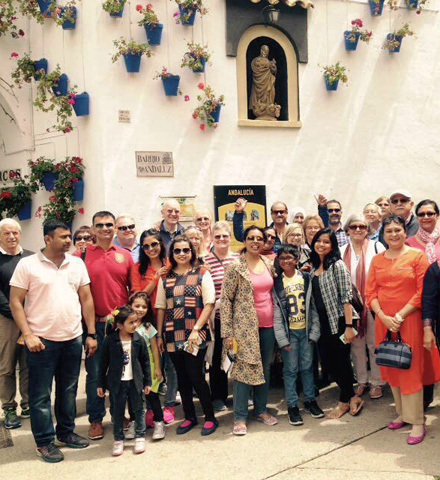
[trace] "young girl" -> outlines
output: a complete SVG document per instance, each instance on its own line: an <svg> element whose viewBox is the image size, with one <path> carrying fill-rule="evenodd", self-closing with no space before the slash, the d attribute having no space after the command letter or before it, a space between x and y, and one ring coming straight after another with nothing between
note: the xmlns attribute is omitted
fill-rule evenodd
<svg viewBox="0 0 440 480"><path fill-rule="evenodd" d="M147 395L151 392L151 375L149 355L145 341L136 331L138 324L138 318L131 306L123 306L113 312L116 330L106 337L103 342L98 380L98 396L104 397L107 388L110 392L113 409L113 423L114 437L113 456L122 455L124 448L124 438L123 423L126 403L129 396L135 414L136 434L134 453L138 454L145 452L145 425L141 392Z"/></svg>
<svg viewBox="0 0 440 480"><path fill-rule="evenodd" d="M165 437L164 418L158 393L159 387L163 379L160 363L160 357L156 339L157 331L153 325L153 312L148 295L144 292L137 292L130 297L129 303L137 315L138 321L138 326L136 330L145 341L148 348L152 378L152 385L150 393L146 397L148 407L145 418L147 428L151 425L154 419L154 430L152 440L160 440Z"/></svg>

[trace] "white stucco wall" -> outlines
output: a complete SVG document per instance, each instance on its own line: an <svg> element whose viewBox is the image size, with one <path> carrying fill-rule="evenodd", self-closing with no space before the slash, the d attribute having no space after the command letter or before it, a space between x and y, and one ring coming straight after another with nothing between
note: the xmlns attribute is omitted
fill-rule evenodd
<svg viewBox="0 0 440 480"><path fill-rule="evenodd" d="M66 155L82 155L87 166L86 181L85 215L76 217L74 226L90 222L93 211L106 208L117 214L131 212L141 227L148 227L159 217L158 204L160 195L196 195L198 203L213 206L213 184L266 184L268 206L278 198L291 206L300 204L310 212L316 212L315 192L341 199L346 214L360 209L364 204L397 187L409 188L416 200L428 197L439 199L437 185L440 144L440 20L437 10L440 0L431 0L421 16L402 8L391 14L386 7L383 17L371 18L367 3L317 0L315 8L308 12L309 63L299 65L301 129L254 129L237 126L236 60L225 55L225 5L223 0L205 0L211 11L202 21L198 15L194 29L174 24L175 3L168 0L152 1L165 28L162 45L153 48L156 55L149 59L143 58L140 74L127 74L122 60L115 64L111 63L112 40L129 34L130 22L133 39L144 41L145 30L137 25L136 0L127 6L122 19L113 19L101 9L101 1L81 0L76 31L64 31L49 20L42 26L31 20L22 20L27 35L22 40L0 39L0 69L6 79L16 62L9 58L11 51L30 52L33 59L48 58L50 70L59 63L79 92L87 90L91 96L91 112L89 117L74 118L75 131L66 135L44 133L54 120L30 107L32 93L29 86L17 91L17 100L4 93L4 100L13 107L22 133L12 134L6 117L0 115L0 133L6 148L0 151L0 169L24 167L27 159L44 155L61 160ZM222 109L219 127L214 131L201 131L190 115L196 105L197 85L201 80L226 96L226 106ZM136 178L135 150L173 151L175 166L175 178ZM192 40L208 43L213 55L205 77L179 68L187 41ZM369 45L360 43L356 52L345 52L342 33L353 18L362 18L366 28L373 30L373 38ZM349 87L341 85L337 92L326 92L319 64L335 63L338 59L349 68ZM151 79L164 66L181 75L181 90L192 98L185 103L182 97L165 97L161 82ZM417 36L404 39L401 53L391 55L381 48L387 32L408 21ZM23 223L25 246L36 248L41 244L41 222L37 218ZM118 110L131 110L131 124L118 123ZM34 209L45 202L49 194L42 192L37 195Z"/></svg>

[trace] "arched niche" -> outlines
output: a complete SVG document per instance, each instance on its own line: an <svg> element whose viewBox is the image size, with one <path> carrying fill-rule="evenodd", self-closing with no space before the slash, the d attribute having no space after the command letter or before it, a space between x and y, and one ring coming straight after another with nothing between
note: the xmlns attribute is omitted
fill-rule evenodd
<svg viewBox="0 0 440 480"><path fill-rule="evenodd" d="M24 108L20 111L20 104L16 99L9 101L0 91L0 141L4 149L4 154L7 155L34 148L30 128L30 121L31 115L29 102L25 102ZM13 95L8 96L12 98Z"/></svg>
<svg viewBox="0 0 440 480"><path fill-rule="evenodd" d="M240 39L237 52L238 123L240 126L249 127L292 128L301 128L299 113L298 63L296 52L290 40L279 30L270 26L257 25L246 30ZM269 59L275 58L277 62L278 72L275 86L276 92L275 102L282 105L280 117L276 121L262 120L256 119L249 108L249 98L251 93L252 75L250 68L250 63L259 53L260 47L265 44L270 48Z"/></svg>

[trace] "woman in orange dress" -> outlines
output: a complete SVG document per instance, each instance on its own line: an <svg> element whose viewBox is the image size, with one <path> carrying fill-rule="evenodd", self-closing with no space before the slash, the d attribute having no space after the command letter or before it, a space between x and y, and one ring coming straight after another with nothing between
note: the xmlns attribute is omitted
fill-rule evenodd
<svg viewBox="0 0 440 480"><path fill-rule="evenodd" d="M375 314L376 342L378 346L385 338L389 330L395 339L399 331L402 338L412 349L412 362L409 370L380 366L382 379L390 383L396 407L397 418L388 425L388 429L395 430L411 423L412 429L406 442L410 445L421 443L426 435L426 428L424 424L423 399L423 385L433 384L440 380L440 358L437 348L429 352L424 349L424 335L432 336L432 327L423 327L421 315L421 301L424 277L429 264L425 254L406 245L406 226L403 218L391 214L383 223L385 240L389 246L389 250L375 256L372 261L367 282L366 293L368 306Z"/></svg>

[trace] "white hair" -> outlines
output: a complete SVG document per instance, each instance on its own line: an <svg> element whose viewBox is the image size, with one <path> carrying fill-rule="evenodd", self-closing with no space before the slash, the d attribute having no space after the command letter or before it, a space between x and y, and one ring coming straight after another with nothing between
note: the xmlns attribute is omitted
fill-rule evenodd
<svg viewBox="0 0 440 480"><path fill-rule="evenodd" d="M119 220L124 219L128 219L132 221L134 222L132 223L136 223L134 217L130 215L121 215L116 218L116 222L115 222L116 224Z"/></svg>
<svg viewBox="0 0 440 480"><path fill-rule="evenodd" d="M0 221L0 232L2 231L3 227L8 226L16 228L21 232L21 227L19 223L15 220L11 218L5 218Z"/></svg>

